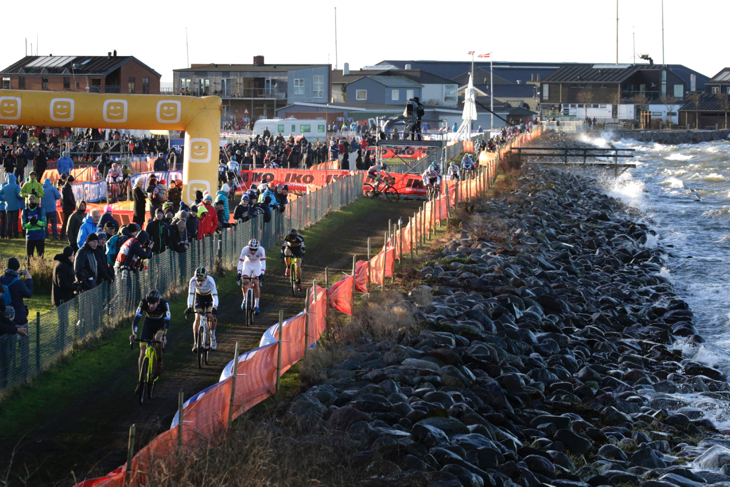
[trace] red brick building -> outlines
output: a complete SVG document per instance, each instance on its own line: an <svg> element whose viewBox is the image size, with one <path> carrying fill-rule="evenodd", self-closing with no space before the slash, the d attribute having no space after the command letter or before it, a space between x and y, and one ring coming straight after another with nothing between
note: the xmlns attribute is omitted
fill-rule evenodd
<svg viewBox="0 0 730 487"><path fill-rule="evenodd" d="M146 94L159 94L161 75L133 56L117 56L115 51L107 56L27 56L1 71L1 89L65 92L115 93Z"/></svg>

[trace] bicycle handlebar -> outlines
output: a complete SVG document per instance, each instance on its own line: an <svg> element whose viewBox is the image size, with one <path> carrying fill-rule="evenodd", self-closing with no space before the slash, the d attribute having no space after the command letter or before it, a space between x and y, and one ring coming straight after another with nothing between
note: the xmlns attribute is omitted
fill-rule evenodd
<svg viewBox="0 0 730 487"><path fill-rule="evenodd" d="M152 339L139 339L141 338L134 339L130 337L130 349L133 349L133 344L136 342L151 344L163 344L163 342L158 340Z"/></svg>

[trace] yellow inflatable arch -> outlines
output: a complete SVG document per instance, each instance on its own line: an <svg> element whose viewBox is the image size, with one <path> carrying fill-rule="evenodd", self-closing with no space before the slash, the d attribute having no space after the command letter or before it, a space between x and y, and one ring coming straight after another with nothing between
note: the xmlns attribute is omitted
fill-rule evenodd
<svg viewBox="0 0 730 487"><path fill-rule="evenodd" d="M100 94L1 90L0 95L0 124L122 129L167 130L185 130L185 143L183 173L183 198L189 203L193 203L196 190L209 191L214 194L217 188L218 176L217 172L220 138L221 98L213 96L209 97L169 96L119 94Z"/></svg>

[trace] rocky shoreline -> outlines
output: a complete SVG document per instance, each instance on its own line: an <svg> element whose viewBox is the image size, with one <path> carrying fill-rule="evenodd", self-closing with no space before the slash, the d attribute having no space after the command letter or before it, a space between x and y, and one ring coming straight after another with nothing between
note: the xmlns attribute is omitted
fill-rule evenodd
<svg viewBox="0 0 730 487"><path fill-rule="evenodd" d="M650 243L657 240L648 226L631 220L638 216L618 201L602 193L592 180L558 171L526 167L513 192L501 199L477 202L473 215L461 222L461 228L418 274L419 286L387 306L384 312L414 316L416 327L398 330L390 340L375 341L366 333L342 362L322 370L320 383L294 398L284 415L303 431L294 441L325 441L333 434L345 435L354 452L349 467L364 472L369 485L584 487L631 485L646 487L730 486L730 440L697 410L674 396L684 392L730 400L730 388L722 371L683 358L676 341L701 344L689 306L675 295L672 285L662 276L663 250Z"/></svg>
<svg viewBox="0 0 730 487"><path fill-rule="evenodd" d="M689 130L685 131L677 130L609 130L601 133L601 136L613 141L624 139L631 139L643 142L654 142L666 145L689 144L693 144L718 140L727 140L730 135L730 130Z"/></svg>

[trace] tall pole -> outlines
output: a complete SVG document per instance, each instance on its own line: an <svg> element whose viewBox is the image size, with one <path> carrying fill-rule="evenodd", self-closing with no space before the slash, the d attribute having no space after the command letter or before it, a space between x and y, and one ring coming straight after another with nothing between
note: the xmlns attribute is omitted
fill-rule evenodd
<svg viewBox="0 0 730 487"><path fill-rule="evenodd" d="M635 55L636 51L635 46L635 27L633 27L633 63L635 66Z"/></svg>
<svg viewBox="0 0 730 487"><path fill-rule="evenodd" d="M190 67L189 58L189 52L188 35L188 31L186 26L185 30L186 36L186 64L188 68Z"/></svg>
<svg viewBox="0 0 730 487"><path fill-rule="evenodd" d="M619 0L616 0L616 63L618 66L619 60Z"/></svg>
<svg viewBox="0 0 730 487"><path fill-rule="evenodd" d="M335 59L336 57L335 64L335 69L337 69L338 65L338 59L337 38L337 22L336 7L334 7L335 23Z"/></svg>
<svg viewBox="0 0 730 487"><path fill-rule="evenodd" d="M663 0L662 0L661 4L662 8L662 64L666 66L664 54L664 8L664 4Z"/></svg>
<svg viewBox="0 0 730 487"><path fill-rule="evenodd" d="M490 126L490 130L494 130L494 109L493 102L494 98L493 93L494 92L493 87L493 63L492 54L490 51L490 121L491 119Z"/></svg>

